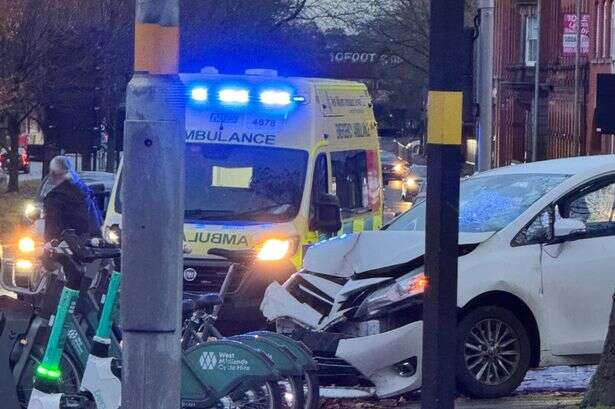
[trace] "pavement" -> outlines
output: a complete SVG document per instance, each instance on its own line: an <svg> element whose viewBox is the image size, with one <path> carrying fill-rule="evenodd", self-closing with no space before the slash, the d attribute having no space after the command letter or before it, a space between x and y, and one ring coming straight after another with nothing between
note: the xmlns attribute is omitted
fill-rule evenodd
<svg viewBox="0 0 615 409"><path fill-rule="evenodd" d="M455 404L455 409L576 409L582 400L582 395L578 393L574 394L514 396L514 397L492 400L473 400L465 398L458 398ZM420 402L418 399L409 402L402 400L372 401L360 400L328 400L323 403L322 409L383 409L387 408L408 409L420 409Z"/></svg>

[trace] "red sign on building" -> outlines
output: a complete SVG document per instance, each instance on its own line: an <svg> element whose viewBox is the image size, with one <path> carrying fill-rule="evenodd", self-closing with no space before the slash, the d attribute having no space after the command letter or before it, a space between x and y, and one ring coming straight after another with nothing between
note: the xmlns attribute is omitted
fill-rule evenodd
<svg viewBox="0 0 615 409"><path fill-rule="evenodd" d="M577 51L577 14L564 14L563 25L563 55L575 55ZM580 53L584 55L589 54L590 48L590 14L582 14L581 19L581 38Z"/></svg>

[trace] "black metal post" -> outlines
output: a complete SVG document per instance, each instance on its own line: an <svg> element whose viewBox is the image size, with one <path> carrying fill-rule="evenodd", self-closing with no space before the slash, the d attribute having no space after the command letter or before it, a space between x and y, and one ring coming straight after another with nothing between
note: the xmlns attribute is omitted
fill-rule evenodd
<svg viewBox="0 0 615 409"><path fill-rule="evenodd" d="M431 0L430 56L427 149L427 209L425 271L428 279L424 308L422 409L453 409L455 394L455 361L457 354L456 332L457 320L457 276L459 209L459 184L461 159L462 109L462 91L463 38L464 0Z"/></svg>

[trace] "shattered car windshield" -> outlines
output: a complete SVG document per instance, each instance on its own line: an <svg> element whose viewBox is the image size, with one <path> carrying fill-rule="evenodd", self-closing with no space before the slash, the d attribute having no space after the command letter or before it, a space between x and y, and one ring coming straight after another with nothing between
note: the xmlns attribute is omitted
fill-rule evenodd
<svg viewBox="0 0 615 409"><path fill-rule="evenodd" d="M482 176L468 179L461 182L460 193L460 201L459 228L460 232L492 232L501 230L517 218L535 202L544 195L564 181L569 176L563 175L541 174L511 174L505 175ZM425 231L425 217L426 201L422 201L387 227L388 230L415 231Z"/></svg>

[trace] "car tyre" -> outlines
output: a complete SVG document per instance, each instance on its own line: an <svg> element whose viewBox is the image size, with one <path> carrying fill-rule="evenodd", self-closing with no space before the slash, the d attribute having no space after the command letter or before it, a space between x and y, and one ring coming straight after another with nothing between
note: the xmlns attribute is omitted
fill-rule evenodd
<svg viewBox="0 0 615 409"><path fill-rule="evenodd" d="M461 319L458 328L458 344L456 374L458 388L460 392L471 397L487 399L503 397L511 394L522 382L529 368L531 351L529 338L526 328L514 314L508 310L497 306L485 306L474 310Z"/></svg>

